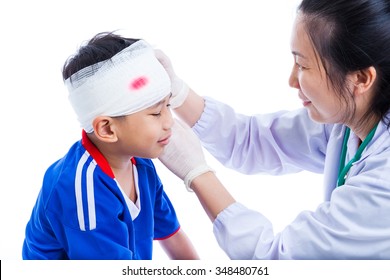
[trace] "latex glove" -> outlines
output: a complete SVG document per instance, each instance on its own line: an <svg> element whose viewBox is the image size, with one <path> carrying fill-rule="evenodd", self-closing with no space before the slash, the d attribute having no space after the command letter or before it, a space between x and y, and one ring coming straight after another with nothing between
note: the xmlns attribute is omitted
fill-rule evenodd
<svg viewBox="0 0 390 280"><path fill-rule="evenodd" d="M206 163L202 147L198 138L189 126L178 120L176 120L172 128L172 135L168 144L165 148L159 159L168 169L181 179L183 180L188 191L192 191L190 186L193 179L202 174L210 171L215 172Z"/></svg>
<svg viewBox="0 0 390 280"><path fill-rule="evenodd" d="M189 87L183 80L178 77L174 71L172 64L168 56L162 51L158 49L154 50L156 57L162 65L168 74L169 77L171 81L171 90L172 96L170 104L173 109L174 109L181 106L184 102L189 92Z"/></svg>

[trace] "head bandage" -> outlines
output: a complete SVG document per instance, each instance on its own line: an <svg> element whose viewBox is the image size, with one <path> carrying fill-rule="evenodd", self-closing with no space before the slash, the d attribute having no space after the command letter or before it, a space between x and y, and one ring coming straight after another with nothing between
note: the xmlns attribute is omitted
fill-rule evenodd
<svg viewBox="0 0 390 280"><path fill-rule="evenodd" d="M69 99L77 116L82 128L88 133L93 131L92 122L98 116L109 116L111 117L127 115L141 111L157 103L166 97L170 92L171 83L168 75L163 67L156 58L152 47L143 40L139 40L115 55L109 59L87 67L75 73L64 82L67 87L69 92Z"/></svg>

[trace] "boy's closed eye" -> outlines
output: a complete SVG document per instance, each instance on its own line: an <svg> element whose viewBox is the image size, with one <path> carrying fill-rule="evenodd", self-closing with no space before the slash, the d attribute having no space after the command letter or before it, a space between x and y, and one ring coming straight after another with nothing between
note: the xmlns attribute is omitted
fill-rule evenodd
<svg viewBox="0 0 390 280"><path fill-rule="evenodd" d="M160 116L164 105L165 106L168 108L171 106L170 102L172 94L171 94L164 99L154 105L155 106L150 107L152 117L153 116Z"/></svg>

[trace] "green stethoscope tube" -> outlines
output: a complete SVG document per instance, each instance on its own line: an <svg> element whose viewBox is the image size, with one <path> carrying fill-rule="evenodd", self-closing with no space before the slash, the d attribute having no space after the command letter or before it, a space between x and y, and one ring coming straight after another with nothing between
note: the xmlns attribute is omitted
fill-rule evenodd
<svg viewBox="0 0 390 280"><path fill-rule="evenodd" d="M343 141L343 145L340 160L340 164L338 176L337 187L344 185L347 175L347 174L354 162L358 161L361 157L361 154L368 144L372 139L375 133L376 129L378 125L375 125L361 144L358 149L354 157L345 165L345 162L347 150L347 143L349 138L350 132L350 128L346 128L344 137Z"/></svg>

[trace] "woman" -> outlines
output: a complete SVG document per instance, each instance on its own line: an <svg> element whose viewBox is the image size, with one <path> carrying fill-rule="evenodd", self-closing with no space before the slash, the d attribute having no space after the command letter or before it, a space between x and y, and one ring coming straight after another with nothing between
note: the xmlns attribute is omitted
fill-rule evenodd
<svg viewBox="0 0 390 280"><path fill-rule="evenodd" d="M175 127L175 134L160 160L195 192L214 224L214 232L221 247L233 259L390 259L390 139L389 135L390 79L390 0L303 0L299 6L292 34L291 49L295 61L289 81L290 86L297 89L304 108L290 112L278 112L266 115L246 116L235 113L232 108L215 100L195 94L174 72L167 57L157 50L156 55L169 73L172 82L173 106L178 116L188 124L201 140L207 150L226 166L247 174L266 173L278 175L305 170L324 174L325 199L314 212L304 211L280 233L274 233L271 222L262 214L248 209L234 200L205 162L200 146L191 131L178 122Z"/></svg>

